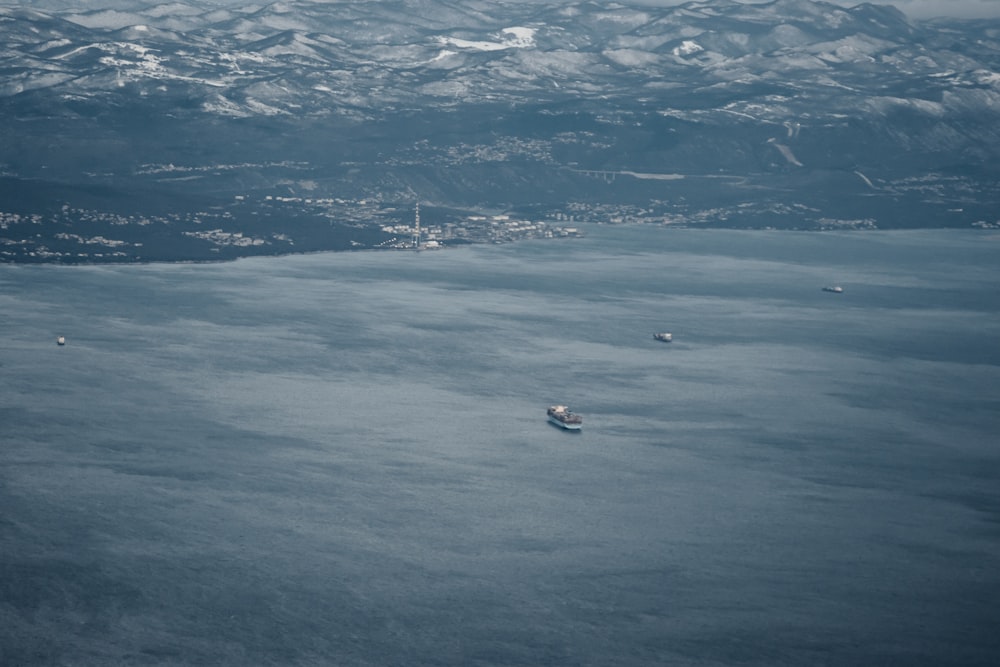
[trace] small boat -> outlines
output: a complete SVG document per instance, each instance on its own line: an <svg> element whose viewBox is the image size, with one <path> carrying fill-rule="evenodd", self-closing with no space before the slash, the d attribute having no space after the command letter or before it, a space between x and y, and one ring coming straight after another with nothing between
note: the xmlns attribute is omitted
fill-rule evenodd
<svg viewBox="0 0 1000 667"><path fill-rule="evenodd" d="M65 336L61 335L57 337L57 345L62 346L64 346L66 341Z"/></svg>
<svg viewBox="0 0 1000 667"><path fill-rule="evenodd" d="M580 431L582 428L582 416L571 412L567 406L561 405L555 405L549 407L547 411L548 421L554 425L566 430L575 431Z"/></svg>
<svg viewBox="0 0 1000 667"><path fill-rule="evenodd" d="M823 291L840 294L843 293L843 288L837 284L833 286L828 286L822 287Z"/></svg>
<svg viewBox="0 0 1000 667"><path fill-rule="evenodd" d="M672 333L666 332L659 332L653 334L654 339L663 342L672 342Z"/></svg>

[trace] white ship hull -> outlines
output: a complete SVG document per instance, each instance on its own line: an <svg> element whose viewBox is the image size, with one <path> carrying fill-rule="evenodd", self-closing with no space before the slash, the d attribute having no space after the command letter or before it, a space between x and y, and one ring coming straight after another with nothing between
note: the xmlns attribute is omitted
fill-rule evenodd
<svg viewBox="0 0 1000 667"><path fill-rule="evenodd" d="M574 431L578 431L582 430L582 423L566 423L553 416L549 416L548 421L554 425L561 428L565 430Z"/></svg>

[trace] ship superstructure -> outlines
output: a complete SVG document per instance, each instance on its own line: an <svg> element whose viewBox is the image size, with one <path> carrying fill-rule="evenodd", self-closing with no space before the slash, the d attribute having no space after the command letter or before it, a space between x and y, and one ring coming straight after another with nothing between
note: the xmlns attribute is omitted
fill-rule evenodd
<svg viewBox="0 0 1000 667"><path fill-rule="evenodd" d="M582 430L582 417L570 411L568 407L564 405L554 405L549 407L547 411L548 421L557 426L566 430L577 431Z"/></svg>

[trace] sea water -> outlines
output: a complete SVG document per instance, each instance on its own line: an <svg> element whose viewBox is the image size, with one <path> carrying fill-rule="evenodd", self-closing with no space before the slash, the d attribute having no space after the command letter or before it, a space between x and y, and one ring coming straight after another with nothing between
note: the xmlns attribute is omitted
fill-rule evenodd
<svg viewBox="0 0 1000 667"><path fill-rule="evenodd" d="M0 661L10 665L994 665L1000 655L1000 234L950 231L834 233L748 232L593 226L583 238L417 252L328 253L199 265L0 266ZM545 408L565 403L585 418L581 435L547 425ZM673 332L674 343L653 340L656 331Z"/></svg>

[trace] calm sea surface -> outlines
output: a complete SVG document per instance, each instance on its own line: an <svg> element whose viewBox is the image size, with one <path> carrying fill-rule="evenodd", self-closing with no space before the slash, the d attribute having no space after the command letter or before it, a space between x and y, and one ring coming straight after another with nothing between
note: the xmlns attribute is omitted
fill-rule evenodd
<svg viewBox="0 0 1000 667"><path fill-rule="evenodd" d="M0 266L0 665L997 665L1000 651L1000 233L943 231L838 234L670 230L647 227L591 227L584 239L410 253L332 253L216 264L111 267ZM583 434L566 434L545 423L545 407L562 402L585 416ZM672 331L671 345L652 340L655 331Z"/></svg>

